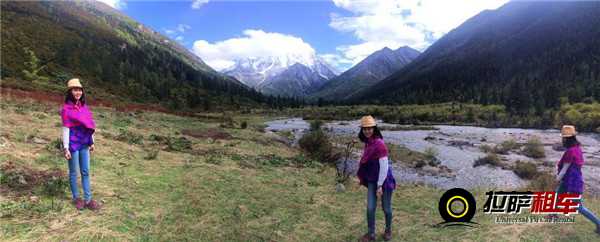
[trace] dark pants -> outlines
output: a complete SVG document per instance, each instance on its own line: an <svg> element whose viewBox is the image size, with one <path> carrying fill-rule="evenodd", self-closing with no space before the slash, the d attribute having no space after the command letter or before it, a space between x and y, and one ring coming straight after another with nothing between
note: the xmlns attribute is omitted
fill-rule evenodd
<svg viewBox="0 0 600 242"><path fill-rule="evenodd" d="M367 215L368 233L374 236L375 232L375 218L377 198L376 194L377 188L377 183L368 183L367 202ZM382 206L385 216L385 223L386 227L385 230L386 232L391 231L392 213L391 203L392 195L392 190L388 190L384 189L382 197Z"/></svg>

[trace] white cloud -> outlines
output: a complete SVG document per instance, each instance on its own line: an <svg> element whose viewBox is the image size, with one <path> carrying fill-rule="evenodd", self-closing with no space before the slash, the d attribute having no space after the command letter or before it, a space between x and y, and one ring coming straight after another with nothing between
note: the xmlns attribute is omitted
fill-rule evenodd
<svg viewBox="0 0 600 242"><path fill-rule="evenodd" d="M352 13L350 16L341 16L335 13L331 14L330 26L338 31L353 33L362 43L354 45L337 46L339 54L355 63L360 61L373 52L384 47L395 49L406 45L423 51L431 44L433 40L439 38L471 17L485 9L495 9L509 0L465 0L445 1L423 0L379 0L375 1L355 0L333 0L335 5Z"/></svg>
<svg viewBox="0 0 600 242"><path fill-rule="evenodd" d="M169 37L173 38L177 41L183 41L184 37L183 35L186 31L191 29L192 28L188 25L184 24L179 24L173 29L163 29L163 30Z"/></svg>
<svg viewBox="0 0 600 242"><path fill-rule="evenodd" d="M185 31L190 29L192 28L188 25L184 24L179 24L176 29L178 29L176 30L182 33L185 33Z"/></svg>
<svg viewBox="0 0 600 242"><path fill-rule="evenodd" d="M124 9L126 7L126 3L125 0L97 0L104 3L116 9Z"/></svg>
<svg viewBox="0 0 600 242"><path fill-rule="evenodd" d="M194 9L198 9L203 5L209 2L209 0L193 0L192 3L191 7Z"/></svg>
<svg viewBox="0 0 600 242"><path fill-rule="evenodd" d="M198 40L193 43L193 52L202 59L209 65L217 70L222 70L233 65L236 59L247 58L257 58L275 56L288 56L292 55L306 57L310 57L316 54L314 49L300 38L290 35L280 33L266 32L262 30L249 29L244 31L242 37L228 39L211 43L204 40Z"/></svg>

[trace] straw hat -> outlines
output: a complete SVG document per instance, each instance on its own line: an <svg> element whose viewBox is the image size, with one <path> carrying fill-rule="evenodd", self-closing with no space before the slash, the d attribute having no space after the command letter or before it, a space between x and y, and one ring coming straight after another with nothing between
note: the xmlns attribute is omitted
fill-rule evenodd
<svg viewBox="0 0 600 242"><path fill-rule="evenodd" d="M363 116L361 119L361 127L372 127L376 126L376 122L374 118L372 116L368 115L369 116Z"/></svg>
<svg viewBox="0 0 600 242"><path fill-rule="evenodd" d="M571 137L576 135L577 133L574 126L572 125L564 125L561 130L561 137Z"/></svg>
<svg viewBox="0 0 600 242"><path fill-rule="evenodd" d="M83 88L83 86L81 84L79 79L77 78L72 78L74 79L70 79L67 84L68 89L70 89L76 87Z"/></svg>

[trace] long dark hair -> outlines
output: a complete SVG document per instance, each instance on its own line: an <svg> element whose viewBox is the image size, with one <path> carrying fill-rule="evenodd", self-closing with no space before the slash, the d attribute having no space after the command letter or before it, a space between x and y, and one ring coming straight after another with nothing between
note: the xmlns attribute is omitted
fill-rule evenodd
<svg viewBox="0 0 600 242"><path fill-rule="evenodd" d="M73 95L70 88L66 91L65 98L65 103L71 102L71 103L75 104L76 102L76 100ZM82 95L79 101L80 101L81 105L85 105L86 104L85 97L85 92L82 88Z"/></svg>
<svg viewBox="0 0 600 242"><path fill-rule="evenodd" d="M358 135L359 140L363 142L364 143L366 143L368 139L364 134L363 132L363 128L361 128ZM374 126L373 129L373 135L371 136L376 137L383 138L383 137L378 127L376 126Z"/></svg>
<svg viewBox="0 0 600 242"><path fill-rule="evenodd" d="M567 149L580 144L576 138L576 136L571 136L569 137L564 137L563 140L563 147L567 148Z"/></svg>

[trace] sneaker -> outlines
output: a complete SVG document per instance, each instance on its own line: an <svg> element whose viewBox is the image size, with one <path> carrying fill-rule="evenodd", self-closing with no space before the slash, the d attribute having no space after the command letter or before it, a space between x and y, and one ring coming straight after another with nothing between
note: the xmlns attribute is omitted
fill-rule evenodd
<svg viewBox="0 0 600 242"><path fill-rule="evenodd" d="M384 241L388 241L391 240L392 236L392 235L391 231L386 231L383 235L383 237L382 235Z"/></svg>
<svg viewBox="0 0 600 242"><path fill-rule="evenodd" d="M374 235L367 233L361 237L359 241L362 242L366 242L375 241L375 235Z"/></svg>
<svg viewBox="0 0 600 242"><path fill-rule="evenodd" d="M85 209L83 208L85 207L84 202L81 198L76 198L78 199L73 200L73 204L75 205L76 209L81 210Z"/></svg>
<svg viewBox="0 0 600 242"><path fill-rule="evenodd" d="M85 204L85 208L87 208L93 211L95 211L99 210L101 206L96 202L93 200L91 200Z"/></svg>

